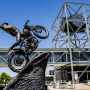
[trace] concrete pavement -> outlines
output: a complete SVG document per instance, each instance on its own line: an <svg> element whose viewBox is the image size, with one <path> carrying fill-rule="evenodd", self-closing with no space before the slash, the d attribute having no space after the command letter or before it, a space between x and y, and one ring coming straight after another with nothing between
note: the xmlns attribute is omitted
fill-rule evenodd
<svg viewBox="0 0 90 90"><path fill-rule="evenodd" d="M76 87L73 89L71 87L67 87L62 89L61 88L59 89L58 85L56 88L53 88L53 86L48 86L48 90L86 90L90 90L90 86L84 83L79 83L81 84L77 84L73 85Z"/></svg>

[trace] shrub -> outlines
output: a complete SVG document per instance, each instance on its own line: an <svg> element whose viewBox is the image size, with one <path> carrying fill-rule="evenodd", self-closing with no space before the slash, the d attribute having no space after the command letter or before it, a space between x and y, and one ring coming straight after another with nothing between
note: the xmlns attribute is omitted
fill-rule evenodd
<svg viewBox="0 0 90 90"><path fill-rule="evenodd" d="M10 77L7 73L3 72L0 76L0 84L5 84L9 82L11 79L12 81L12 77Z"/></svg>

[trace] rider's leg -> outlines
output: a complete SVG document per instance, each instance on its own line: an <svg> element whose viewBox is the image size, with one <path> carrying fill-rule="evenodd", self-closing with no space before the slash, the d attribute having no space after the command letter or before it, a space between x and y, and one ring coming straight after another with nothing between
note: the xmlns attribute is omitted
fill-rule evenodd
<svg viewBox="0 0 90 90"><path fill-rule="evenodd" d="M16 35L16 42L9 48L8 52L18 45L19 45L21 40L20 34L19 31Z"/></svg>

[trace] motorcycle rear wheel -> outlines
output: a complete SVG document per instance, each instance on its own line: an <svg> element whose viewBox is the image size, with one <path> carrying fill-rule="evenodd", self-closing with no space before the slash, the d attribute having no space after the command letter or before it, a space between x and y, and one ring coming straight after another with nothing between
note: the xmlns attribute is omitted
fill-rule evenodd
<svg viewBox="0 0 90 90"><path fill-rule="evenodd" d="M29 60L28 56L26 56L23 50L19 49L17 50L13 50L15 51L11 53L8 58L8 66L13 72L17 72L18 73L26 66L29 61Z"/></svg>

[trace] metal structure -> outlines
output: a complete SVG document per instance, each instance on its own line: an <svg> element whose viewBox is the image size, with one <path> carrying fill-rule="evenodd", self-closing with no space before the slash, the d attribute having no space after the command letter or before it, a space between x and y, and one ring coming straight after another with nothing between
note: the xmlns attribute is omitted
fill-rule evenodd
<svg viewBox="0 0 90 90"><path fill-rule="evenodd" d="M71 45L71 48L88 48L90 44L89 38L90 38L89 32L90 26L90 6L89 4L79 3L75 3L68 2L64 3L53 24L52 27L53 33L54 31L54 36L52 41L53 45L53 47L58 48L69 48L69 41Z"/></svg>
<svg viewBox="0 0 90 90"><path fill-rule="evenodd" d="M54 35L52 42L54 48L68 48L68 52L70 59L71 69L72 81L74 86L75 81L74 76L74 59L75 59L77 58L73 58L73 48L75 48L79 50L78 56L80 57L80 54L82 54L84 58L85 57L87 61L89 61L88 65L87 65L83 71L79 76L79 80L81 77L90 66L90 57L84 52L87 52L87 50L85 49L84 50L81 48L87 48L87 49L90 48L90 4L81 3L65 2L61 8L52 26L52 31Z"/></svg>

